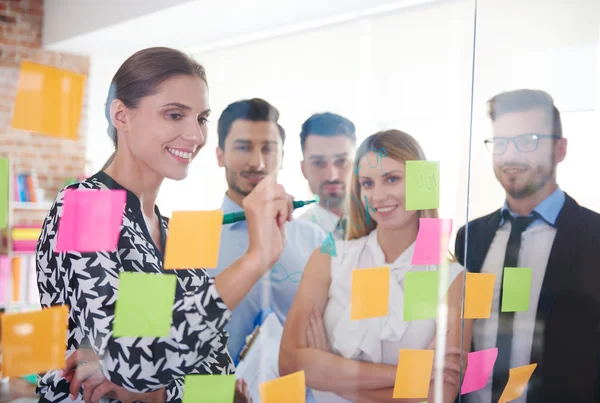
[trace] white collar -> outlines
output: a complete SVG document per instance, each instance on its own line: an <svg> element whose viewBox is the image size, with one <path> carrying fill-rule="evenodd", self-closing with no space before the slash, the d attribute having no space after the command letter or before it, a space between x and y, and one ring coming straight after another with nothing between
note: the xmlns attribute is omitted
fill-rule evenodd
<svg viewBox="0 0 600 403"><path fill-rule="evenodd" d="M381 363L383 359L381 347L381 340L397 341L401 340L411 323L403 320L404 302L403 280L406 273L412 269L411 261L415 245L414 241L392 264L386 263L384 253L377 239L377 228L368 235L363 248L346 252L358 254L346 261L359 268L390 267L391 274L389 295L388 316L352 321L350 317L350 303L333 329L334 348L345 358L355 359L362 353L366 354L373 363ZM339 293L337 297L351 302L351 283L349 288L339 285L331 289L330 293Z"/></svg>
<svg viewBox="0 0 600 403"><path fill-rule="evenodd" d="M305 213L305 216L323 228L327 233L335 231L337 225L341 218L341 217L337 215L317 204L313 208Z"/></svg>

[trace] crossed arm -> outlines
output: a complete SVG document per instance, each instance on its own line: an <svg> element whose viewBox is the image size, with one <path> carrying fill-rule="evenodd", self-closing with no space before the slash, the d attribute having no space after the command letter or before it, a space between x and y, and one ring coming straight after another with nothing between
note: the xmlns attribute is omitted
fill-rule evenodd
<svg viewBox="0 0 600 403"><path fill-rule="evenodd" d="M396 365L377 364L347 359L331 353L322 322L323 314L327 303L329 287L331 282L331 257L316 250L308 261L301 283L287 318L280 348L279 367L281 376L304 369L308 388L332 392L350 400L367 403L376 402L415 403L420 402L424 399L393 399L393 390L397 369ZM448 328L444 374L444 402L453 403L460 389L460 357L466 358L459 348L461 335L460 316L463 279L460 274L449 289L448 296ZM464 346L470 346L472 322L468 320L465 324ZM429 399L433 402L433 379L430 384Z"/></svg>

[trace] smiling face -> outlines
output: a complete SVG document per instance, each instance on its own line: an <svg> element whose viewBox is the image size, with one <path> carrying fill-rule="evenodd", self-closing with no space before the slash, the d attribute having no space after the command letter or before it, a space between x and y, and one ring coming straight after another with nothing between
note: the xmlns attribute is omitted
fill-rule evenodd
<svg viewBox="0 0 600 403"><path fill-rule="evenodd" d="M566 139L555 140L547 137L540 137L535 151L527 152L519 151L512 142L503 154L493 156L493 164L495 176L503 187L508 195L515 199L521 199L535 194L542 189L556 185L556 165L564 159L566 151ZM517 136L527 134L552 135L552 122L547 112L541 109L532 109L534 110L507 113L497 118L492 125L494 138L502 137L513 139Z"/></svg>
<svg viewBox="0 0 600 403"><path fill-rule="evenodd" d="M363 208L368 209L370 215L377 224L377 228L392 230L399 229L408 225L413 225L419 219L417 211L405 211L405 180L406 164L388 157L380 158L373 152L369 152L362 157L359 166L358 177L361 199L363 203ZM365 196L368 202L368 206L364 204Z"/></svg>
<svg viewBox="0 0 600 403"><path fill-rule="evenodd" d="M264 177L270 174L276 174L281 167L283 155L282 146L282 140L278 125L270 121L255 121L239 119L232 124L225 140L224 151L217 146L217 158L219 166L226 168L226 177L229 189L242 198L248 195Z"/></svg>
<svg viewBox="0 0 600 403"><path fill-rule="evenodd" d="M142 98L135 109L128 108L117 98L111 106L111 115L113 122L119 133L119 148L126 147L138 163L145 165L162 177L177 180L181 180L187 176L190 164L207 141L207 119L210 112L207 84L200 77L186 75L173 77L163 82L154 94Z"/></svg>

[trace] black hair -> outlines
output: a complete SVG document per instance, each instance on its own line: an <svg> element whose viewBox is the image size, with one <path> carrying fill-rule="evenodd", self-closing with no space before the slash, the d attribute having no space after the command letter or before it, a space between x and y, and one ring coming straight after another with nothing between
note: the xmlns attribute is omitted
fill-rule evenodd
<svg viewBox="0 0 600 403"><path fill-rule="evenodd" d="M348 119L340 115L329 112L314 114L307 119L302 125L300 136L301 149L304 153L305 144L307 136L311 135L326 136L330 136L343 135L349 138L354 146L356 145L356 133L355 125Z"/></svg>
<svg viewBox="0 0 600 403"><path fill-rule="evenodd" d="M225 147L225 140L231 129L231 127L236 120L247 120L255 122L272 122L276 124L279 130L282 142L284 145L286 135L283 127L278 123L279 117L279 111L272 105L263 99L257 98L237 101L227 106L219 118L217 130L218 134L218 145L223 151Z"/></svg>

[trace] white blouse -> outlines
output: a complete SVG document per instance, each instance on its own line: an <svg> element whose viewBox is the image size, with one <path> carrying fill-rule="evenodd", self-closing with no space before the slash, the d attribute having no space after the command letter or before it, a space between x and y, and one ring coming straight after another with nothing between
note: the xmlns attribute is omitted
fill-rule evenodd
<svg viewBox="0 0 600 403"><path fill-rule="evenodd" d="M411 262L415 246L415 242L391 264L386 262L385 256L377 240L377 228L368 235L357 240L343 241L336 241L337 256L331 258L331 284L329 290L328 301L324 314L324 325L332 352L345 358L368 362L398 365L399 349L424 349L434 336L436 323L434 319L404 322L403 318L404 288L404 277L408 271L435 271L440 269L438 265L420 266L412 266ZM391 273L388 316L352 321L350 317L352 269L380 267L389 265ZM349 402L332 393L313 390L317 403L344 403ZM464 268L458 263L449 263L447 290Z"/></svg>

